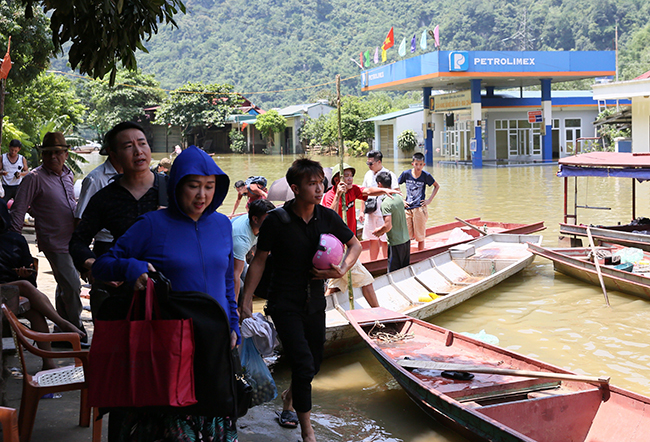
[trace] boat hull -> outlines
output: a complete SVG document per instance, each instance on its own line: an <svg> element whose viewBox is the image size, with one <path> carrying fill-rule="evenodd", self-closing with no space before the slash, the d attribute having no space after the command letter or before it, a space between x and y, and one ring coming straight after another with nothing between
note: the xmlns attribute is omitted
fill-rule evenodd
<svg viewBox="0 0 650 442"><path fill-rule="evenodd" d="M527 242L541 243L541 235L492 234L478 239L463 246L463 250L474 249L473 255L466 257L453 257L456 251L452 249L403 269L376 278L373 284L380 306L388 308L419 319L427 319L439 314L491 288L522 270L534 260L534 256L527 248ZM346 318L347 311L351 310L348 291L334 293L327 297L325 352L327 356L350 350L361 344L361 340ZM353 292L353 309L370 308L360 289L355 288ZM432 292L440 295L429 302L421 302L420 298Z"/></svg>
<svg viewBox="0 0 650 442"><path fill-rule="evenodd" d="M634 233L633 230L638 230L646 227L650 228L650 226L634 226L626 225L624 226L615 226L603 228L597 227L590 227L591 233L594 240L598 242L619 244L628 247L632 247L639 248L645 251L650 251L650 235L639 233ZM587 237L587 226L566 224L560 223L560 233L566 235L570 235L582 237Z"/></svg>
<svg viewBox="0 0 650 442"><path fill-rule="evenodd" d="M353 326L378 360L390 373L409 396L428 414L477 439L495 441L582 442L645 441L650 420L650 398L645 397L610 385L601 380L586 379L561 368L488 344L386 309L377 308L350 312L350 319ZM430 368L406 369L397 362L405 358L433 363L459 363L493 369L484 373L476 372L471 380L456 380L441 376L440 369ZM378 329L385 333L382 340L372 336ZM516 375L499 372L505 368L517 371ZM549 375L550 379L540 376Z"/></svg>
<svg viewBox="0 0 650 442"><path fill-rule="evenodd" d="M414 264L443 252L454 246L466 243L481 237L480 233L460 222L454 222L431 227L427 229L424 250L418 250L416 241L411 243L410 263ZM531 234L545 229L544 222L539 222L528 224L508 223L485 221L478 217L465 220L467 222L480 228L487 228L488 233ZM374 259L370 255L370 240L361 241L362 249L360 257L361 262L373 275L379 275L387 272L387 257L380 251L380 256ZM447 243L451 234L454 229L460 229L471 237L464 240Z"/></svg>
<svg viewBox="0 0 650 442"><path fill-rule="evenodd" d="M530 245L531 251L540 256L552 260L556 271L596 286L600 286L597 269L594 263L586 260L590 248L573 248L553 249ZM601 265L600 268L604 283L607 289L619 291L650 300L650 278L640 275L613 268L609 266ZM608 248L618 251L622 246L612 245ZM650 254L646 253L646 259L650 260Z"/></svg>

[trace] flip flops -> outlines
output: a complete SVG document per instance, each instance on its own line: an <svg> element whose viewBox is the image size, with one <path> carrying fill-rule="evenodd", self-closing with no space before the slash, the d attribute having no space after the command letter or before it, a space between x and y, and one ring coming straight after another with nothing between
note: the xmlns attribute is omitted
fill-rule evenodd
<svg viewBox="0 0 650 442"><path fill-rule="evenodd" d="M284 410L282 411L276 411L278 418L279 425L285 428L289 428L294 429L298 427L299 422L296 411Z"/></svg>

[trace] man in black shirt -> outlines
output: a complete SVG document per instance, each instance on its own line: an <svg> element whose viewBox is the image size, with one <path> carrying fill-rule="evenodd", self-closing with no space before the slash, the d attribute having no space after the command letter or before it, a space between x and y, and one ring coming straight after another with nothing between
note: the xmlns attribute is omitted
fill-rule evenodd
<svg viewBox="0 0 650 442"><path fill-rule="evenodd" d="M251 264L245 282L241 309L243 318L251 317L252 313L252 296L264 270L267 256L273 254L273 270L269 286L267 312L272 318L292 370L291 386L283 394L283 411L279 418L281 423L291 421L289 417L295 408L301 428L302 439L306 442L316 442L310 420L311 400L311 382L320 367L325 339L325 314L324 279L342 277L356 261L361 251L361 244L336 212L319 204L323 194L323 171L320 163L306 159L299 159L293 162L285 177L296 197L281 208L270 211L260 229L256 254ZM330 269L322 270L314 269L312 259L318 249L320 234L331 233L349 248L340 266L332 264Z"/></svg>
<svg viewBox="0 0 650 442"><path fill-rule="evenodd" d="M134 122L124 122L117 125L106 134L104 141L105 147L112 152L123 171L123 175L117 175L113 181L92 196L72 236L69 246L69 250L75 265L85 279L89 280L93 285L90 294L91 309L95 318L98 313L100 304L110 295L130 295L125 287L120 288L117 283L93 281L90 270L97 255L105 253L108 249L91 251L90 245L94 236L103 228L108 230L115 241L127 231L139 216L150 211L156 210L162 205L166 205L166 186L161 181L166 178L152 172L149 167L151 160L151 151L142 128Z"/></svg>

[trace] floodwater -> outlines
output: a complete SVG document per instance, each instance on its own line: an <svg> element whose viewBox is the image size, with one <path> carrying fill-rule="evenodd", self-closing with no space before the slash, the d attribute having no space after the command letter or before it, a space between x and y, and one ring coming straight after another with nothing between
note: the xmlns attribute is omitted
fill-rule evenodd
<svg viewBox="0 0 650 442"><path fill-rule="evenodd" d="M485 332L499 338L500 346L582 374L611 376L614 385L650 396L650 302L609 290L610 308L606 307L601 289L554 272L550 262L538 257L529 267L499 285L432 319L433 323L458 332ZM465 440L426 416L408 397L367 350L361 349L326 360L313 385L313 419L319 441L403 441L424 442L461 441ZM563 180L554 176L558 166L550 166L473 169L463 166L437 164L426 169L433 174L441 187L429 210L430 225L454 221L454 217L466 218L480 216L486 220L526 223L545 221L547 229L541 232L546 246L556 246L563 212ZM580 178L578 196L580 205L608 207L612 210L580 210L578 220L585 223L612 224L631 220L631 181L627 179L605 178ZM290 156L263 156L225 155L214 159L233 181L253 175L265 175L270 182L282 176L294 158ZM637 216L649 216L650 184L637 184ZM345 160L357 169L355 183L360 184L367 169L365 158ZM274 374L279 389L287 387L289 380L287 369L279 365ZM389 159L384 165L398 174L409 166L408 161ZM233 188L229 193L220 212L229 214L237 196ZM338 163L334 157L317 158L327 167ZM96 165L99 160L95 154L90 156Z"/></svg>

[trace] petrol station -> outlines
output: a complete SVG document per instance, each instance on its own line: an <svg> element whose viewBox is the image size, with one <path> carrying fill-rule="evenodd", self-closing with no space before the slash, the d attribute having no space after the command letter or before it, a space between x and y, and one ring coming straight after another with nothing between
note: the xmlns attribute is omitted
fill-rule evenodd
<svg viewBox="0 0 650 442"><path fill-rule="evenodd" d="M562 157L577 153L577 139L593 133L594 109L602 103L595 102L590 91L551 91L552 83L613 76L616 72L615 51L527 51L523 52L471 51L436 51L409 58L362 72L361 79L362 91L396 90L401 91L423 90L422 132L425 157L428 165L433 162L434 150L442 155L481 168L484 164L513 163L551 163ZM378 148L382 149L382 134L377 134Z"/></svg>

